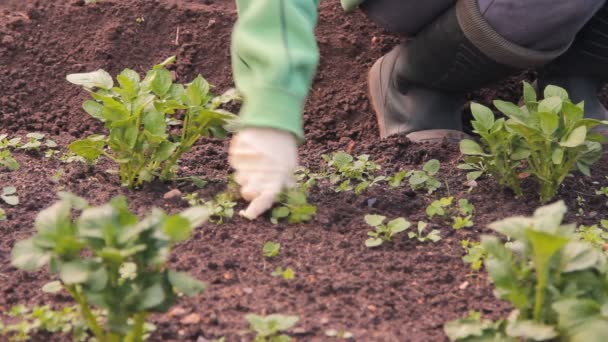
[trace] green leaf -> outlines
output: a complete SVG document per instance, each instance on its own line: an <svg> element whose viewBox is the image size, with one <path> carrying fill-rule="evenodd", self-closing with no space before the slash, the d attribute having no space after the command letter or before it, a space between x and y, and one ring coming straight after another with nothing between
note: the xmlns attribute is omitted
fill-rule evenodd
<svg viewBox="0 0 608 342"><path fill-rule="evenodd" d="M365 215L364 219L367 224L373 227L377 227L381 225L387 217L380 215Z"/></svg>
<svg viewBox="0 0 608 342"><path fill-rule="evenodd" d="M411 225L412 224L403 218L398 218L391 221L387 223L387 228L391 230L392 233L398 233L404 231L410 227Z"/></svg>
<svg viewBox="0 0 608 342"><path fill-rule="evenodd" d="M379 246L383 244L383 239L381 238L368 238L365 242L365 246L369 248L371 248Z"/></svg>
<svg viewBox="0 0 608 342"><path fill-rule="evenodd" d="M188 220L190 225L193 229L199 227L206 222L207 222L211 214L209 208L202 206L195 206L182 211L179 215Z"/></svg>
<svg viewBox="0 0 608 342"><path fill-rule="evenodd" d="M571 272L594 268L599 268L606 260L602 252L591 246L590 244L576 241L571 241L564 247L562 254L563 272Z"/></svg>
<svg viewBox="0 0 608 342"><path fill-rule="evenodd" d="M557 97L564 101L568 100L569 98L568 94L566 90L560 87L552 85L547 85L544 91L544 97L546 98Z"/></svg>
<svg viewBox="0 0 608 342"><path fill-rule="evenodd" d="M9 205L14 206L18 205L20 201L18 196L14 195L1 194L0 197L3 201Z"/></svg>
<svg viewBox="0 0 608 342"><path fill-rule="evenodd" d="M270 242L266 242L263 247L263 255L270 258L278 255L280 250L280 246L282 246L278 243Z"/></svg>
<svg viewBox="0 0 608 342"><path fill-rule="evenodd" d="M90 271L88 267L84 262L80 261L73 261L61 265L59 275L63 283L67 285L78 284L86 283L90 275Z"/></svg>
<svg viewBox="0 0 608 342"><path fill-rule="evenodd" d="M48 283L47 283L42 287L42 291L46 293L54 294L60 292L63 288L63 286L61 282L59 281L53 281Z"/></svg>
<svg viewBox="0 0 608 342"><path fill-rule="evenodd" d="M150 90L160 97L163 97L169 90L172 84L172 75L168 70L164 69L158 69L151 71L152 75L150 86Z"/></svg>
<svg viewBox="0 0 608 342"><path fill-rule="evenodd" d="M44 250L35 245L33 239L28 239L26 240L18 241L13 248L11 254L11 265L17 268L32 272L36 271L49 262L50 258L50 254Z"/></svg>
<svg viewBox="0 0 608 342"><path fill-rule="evenodd" d="M89 89L98 88L106 90L110 90L114 84L111 75L105 71L101 69L93 72L86 73L82 73L70 74L65 77L70 82L74 84L82 86Z"/></svg>
<svg viewBox="0 0 608 342"><path fill-rule="evenodd" d="M472 114L475 120L478 124L480 128L481 128L485 131L489 131L494 124L494 114L491 109L477 103L471 103L471 108Z"/></svg>
<svg viewBox="0 0 608 342"><path fill-rule="evenodd" d="M284 206L281 206L274 209L273 209L272 213L272 217L276 219L278 219L285 218L289 216L290 212L289 208Z"/></svg>
<svg viewBox="0 0 608 342"><path fill-rule="evenodd" d="M500 100L496 100L492 102L497 109L508 117L516 120L523 123L527 122L528 118L526 114L516 105L512 103Z"/></svg>
<svg viewBox="0 0 608 342"><path fill-rule="evenodd" d="M137 307L141 310L152 309L158 306L163 303L166 297L163 287L160 283L157 283L143 290L140 294L140 300Z"/></svg>
<svg viewBox="0 0 608 342"><path fill-rule="evenodd" d="M543 341L549 340L554 338L558 336L558 332L556 330L553 326L543 324L532 321L527 320L525 321L513 321L508 323L506 329L506 334L510 337L520 338L524 340Z"/></svg>
<svg viewBox="0 0 608 342"><path fill-rule="evenodd" d="M587 128L584 126L579 126L572 131L569 136L560 142L560 146L565 147L571 147L571 148L580 146L581 145L585 142L587 134Z"/></svg>
<svg viewBox="0 0 608 342"><path fill-rule="evenodd" d="M477 180L483 173L483 171L475 171L471 172L468 172L466 176L468 181L470 181Z"/></svg>
<svg viewBox="0 0 608 342"><path fill-rule="evenodd" d="M178 214L178 215L169 216L164 222L163 227L163 232L174 242L179 242L187 240L191 235L192 231L192 227L188 219Z"/></svg>
<svg viewBox="0 0 608 342"><path fill-rule="evenodd" d="M537 103L537 95L535 89L527 82L523 82L523 95L526 105L533 104Z"/></svg>
<svg viewBox="0 0 608 342"><path fill-rule="evenodd" d="M559 126L559 119L558 115L552 112L539 112L538 114L540 121L540 125L541 129L546 136L551 136L556 131Z"/></svg>
<svg viewBox="0 0 608 342"><path fill-rule="evenodd" d="M95 101L89 100L88 100L83 103L83 109L91 116L104 122L106 121L104 114L104 106Z"/></svg>
<svg viewBox="0 0 608 342"><path fill-rule="evenodd" d="M3 194L6 195L12 195L16 194L16 187L12 186L7 186L3 188Z"/></svg>
<svg viewBox="0 0 608 342"><path fill-rule="evenodd" d="M103 154L103 150L105 146L105 141L96 141L89 139L84 139L72 142L68 147L70 151L81 157L85 158L87 161L92 162L96 160L99 156Z"/></svg>
<svg viewBox="0 0 608 342"><path fill-rule="evenodd" d="M194 278L184 272L168 271L168 279L172 286L173 286L182 293L190 297L195 296L201 293L206 289L206 285L201 281Z"/></svg>
<svg viewBox="0 0 608 342"><path fill-rule="evenodd" d="M603 342L608 340L608 317L604 314L596 301L589 299L566 299L553 304L552 307L558 314L559 328L564 331L565 338L570 342Z"/></svg>
<svg viewBox="0 0 608 342"><path fill-rule="evenodd" d="M174 63L176 60L177 59L175 55L167 58L162 62L157 65L155 65L155 68L164 67L165 67Z"/></svg>
<svg viewBox="0 0 608 342"><path fill-rule="evenodd" d="M553 150L552 157L552 162L556 165L560 165L563 161L564 153L564 149L560 148L561 147L557 147Z"/></svg>
<svg viewBox="0 0 608 342"><path fill-rule="evenodd" d="M425 163L424 167L423 165L423 170L428 174L432 176L436 174L439 171L440 167L440 163L438 160L434 159L432 159Z"/></svg>
<svg viewBox="0 0 608 342"><path fill-rule="evenodd" d="M472 155L489 156L483 150L481 146L476 142L472 140L466 139L460 141L460 152L465 155Z"/></svg>
<svg viewBox="0 0 608 342"><path fill-rule="evenodd" d="M545 112L550 113L557 114L561 111L562 107L563 100L559 97L548 97L550 98L546 98L540 102L538 108L538 112Z"/></svg>

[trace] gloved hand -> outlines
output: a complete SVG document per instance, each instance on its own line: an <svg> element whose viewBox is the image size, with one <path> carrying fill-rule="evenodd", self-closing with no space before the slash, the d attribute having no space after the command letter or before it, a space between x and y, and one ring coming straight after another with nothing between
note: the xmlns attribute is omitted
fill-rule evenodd
<svg viewBox="0 0 608 342"><path fill-rule="evenodd" d="M297 164L297 146L296 139L291 133L271 128L244 128L233 137L229 150L229 163L236 171L235 180L241 187L241 194L244 199L251 202L246 210L240 212L240 215L252 220L271 208L277 196L284 188L293 185L293 172Z"/></svg>

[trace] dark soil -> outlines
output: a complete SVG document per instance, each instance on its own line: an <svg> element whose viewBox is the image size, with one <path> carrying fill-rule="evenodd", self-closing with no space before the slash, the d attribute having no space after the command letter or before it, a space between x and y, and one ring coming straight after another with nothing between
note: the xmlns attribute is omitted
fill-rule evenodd
<svg viewBox="0 0 608 342"><path fill-rule="evenodd" d="M305 113L307 143L299 150L303 165L319 170L322 153L350 149L354 154L368 153L390 173L402 168L418 168L426 161L435 157L442 162L441 179L449 186L430 196L408 190L371 189L362 196L315 188L310 199L320 210L314 222L302 225L272 225L266 216L252 223L238 217L220 226L208 224L196 232L191 240L177 247L170 261L177 269L189 272L211 284L203 296L180 301L181 314L155 316L156 329L152 341L200 341L225 336L227 341L250 341L244 316L248 312L298 314L302 319L291 335L298 341L327 341L324 331L331 328L349 330L360 341L444 341L442 326L446 321L465 315L469 310L478 310L493 318L505 315L509 306L494 299L484 274L473 276L462 260L461 239L477 240L488 222L515 214L530 214L538 205L536 193L519 200L490 180L483 180L471 192L463 185L464 177L456 168L460 154L454 146L437 145L419 146L400 136L381 141L376 138L377 127L366 96L366 73L371 64L400 40L376 27L361 14L343 15L337 0L322 2L318 37L322 60ZM177 55L178 61L174 68L178 81L188 81L200 72L221 91L232 86L228 41L235 16L234 0L99 1L97 5L84 5L84 1L0 1L0 132L15 136L34 131L46 133L65 149L70 141L104 129L80 109L87 94L65 81L65 74L102 68L114 74L127 67L141 71L171 55ZM78 163L67 164L32 153L14 153L23 167L17 172L0 171L0 186L16 185L22 204L7 209L8 220L0 222L0 313L19 303L34 305L49 303L57 307L69 303L69 297L43 294L39 288L50 279L46 272L30 274L13 269L8 261L13 243L30 235L36 213L54 202L57 190L72 191L98 205L119 194L128 196L131 208L141 214L156 206L172 212L188 207L182 200L163 200L162 195L175 187L186 193L198 190L188 183L152 184L134 192L120 187L117 176L104 172L113 166L105 161L91 168ZM475 229L457 231L435 224L434 228L441 229L443 240L434 244L417 244L401 237L372 251L363 246L368 228L362 220L366 213L378 213L392 218L405 215L410 221L424 219L424 208L433 200L448 194L469 199L476 206ZM559 194L571 209L570 221L593 224L607 213L604 200L593 192L604 184L608 166L605 158L597 165L593 179L569 178ZM198 175L215 181L200 193L207 198L226 187L224 179L230 172L226 162L226 141L205 140L182 161L180 175ZM470 95L477 101L488 103L494 96L517 101L520 77ZM265 241L281 242L281 256L268 261L260 251ZM296 279L288 282L269 275L278 266L291 266L296 272ZM199 324L184 324L181 317L191 313L200 315ZM57 182L51 178L60 169L65 175ZM581 204L586 218L574 215ZM579 195L587 201L576 203ZM59 341L67 337L51 337Z"/></svg>

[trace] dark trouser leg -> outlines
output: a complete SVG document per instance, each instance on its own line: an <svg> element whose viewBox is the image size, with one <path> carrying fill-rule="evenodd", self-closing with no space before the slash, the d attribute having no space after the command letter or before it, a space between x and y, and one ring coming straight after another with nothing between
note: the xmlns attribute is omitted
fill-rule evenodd
<svg viewBox="0 0 608 342"><path fill-rule="evenodd" d="M598 96L599 88L608 81L608 4L603 6L583 28L576 37L570 49L563 55L539 71L539 87L541 88L549 84L561 86L567 90L572 100L576 102L584 101L586 117L604 120L608 119L608 111L599 101ZM602 128L597 131L608 136L608 129Z"/></svg>
<svg viewBox="0 0 608 342"><path fill-rule="evenodd" d="M520 70L543 65L554 59L566 50L567 44L558 48L546 50L531 49L511 41L495 30L489 21L484 18L476 0L459 0L456 5L448 8L416 34L415 38L399 46L376 63L370 72L370 95L378 119L382 138L395 133L409 133L442 129L461 130L460 115L465 93L493 82ZM417 13L403 13L404 22ZM424 135L416 134L417 140L426 140ZM368 0L369 7L377 0ZM378 3L389 2L389 0L379 0ZM372 10L367 6L367 14ZM401 0L390 0L396 3Z"/></svg>

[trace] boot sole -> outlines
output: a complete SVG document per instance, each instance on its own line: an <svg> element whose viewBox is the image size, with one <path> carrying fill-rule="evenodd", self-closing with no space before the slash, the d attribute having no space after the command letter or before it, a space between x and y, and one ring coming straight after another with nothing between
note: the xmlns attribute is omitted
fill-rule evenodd
<svg viewBox="0 0 608 342"><path fill-rule="evenodd" d="M457 143L462 140L470 137L462 131L446 129L432 129L413 132L406 135L409 140L415 143L436 143L446 141L453 143ZM383 99L383 96L380 84L372 83L372 79L379 79L371 76L374 74L380 74L379 70L381 67L384 57L377 60L370 69L368 73L368 96L378 124L381 139L386 139L388 136L386 132L384 117L384 113L379 110L384 106L378 106L375 99ZM378 89L380 93L375 93L373 89Z"/></svg>

